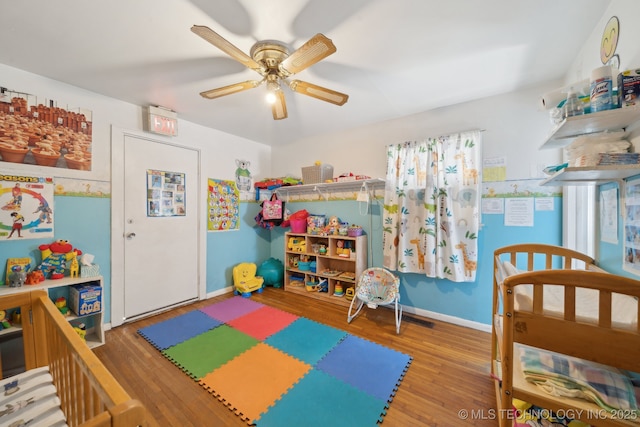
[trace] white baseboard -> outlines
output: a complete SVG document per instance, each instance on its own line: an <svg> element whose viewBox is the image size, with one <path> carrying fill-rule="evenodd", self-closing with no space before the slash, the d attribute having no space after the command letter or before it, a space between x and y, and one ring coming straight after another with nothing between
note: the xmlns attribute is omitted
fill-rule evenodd
<svg viewBox="0 0 640 427"><path fill-rule="evenodd" d="M444 314L413 307L409 306L403 305L404 312L414 314L418 316L449 323L486 332L491 332L491 325L486 324Z"/></svg>
<svg viewBox="0 0 640 427"><path fill-rule="evenodd" d="M234 291L234 287L232 286L228 286L226 287L207 294L205 299L208 299L226 294Z"/></svg>
<svg viewBox="0 0 640 427"><path fill-rule="evenodd" d="M409 313L426 318L445 322L485 332L491 332L491 325L486 324L444 314L430 311L410 306L403 305L404 312ZM207 299L225 294L234 291L234 286L229 286L207 294Z"/></svg>

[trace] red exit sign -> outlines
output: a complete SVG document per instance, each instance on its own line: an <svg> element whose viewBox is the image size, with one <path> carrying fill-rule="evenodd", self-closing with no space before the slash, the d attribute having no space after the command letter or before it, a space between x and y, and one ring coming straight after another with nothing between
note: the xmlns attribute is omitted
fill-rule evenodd
<svg viewBox="0 0 640 427"><path fill-rule="evenodd" d="M162 135L173 136L177 136L178 132L177 125L177 114L173 111L157 107L149 107L148 122L148 131Z"/></svg>

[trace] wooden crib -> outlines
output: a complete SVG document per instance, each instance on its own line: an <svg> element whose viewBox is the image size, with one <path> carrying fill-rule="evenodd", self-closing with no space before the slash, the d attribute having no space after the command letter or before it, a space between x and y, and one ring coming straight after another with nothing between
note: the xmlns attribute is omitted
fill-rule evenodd
<svg viewBox="0 0 640 427"><path fill-rule="evenodd" d="M133 400L83 341L49 298L45 290L34 290L0 297L0 310L20 309L22 320L21 324L24 349L24 361L26 370L48 366L60 402L60 406L69 426L117 426L121 427L145 425L145 409L138 401Z"/></svg>
<svg viewBox="0 0 640 427"><path fill-rule="evenodd" d="M570 413L585 423L598 426L640 426L640 415L636 414L623 419L621 412L606 412L587 400L549 395L534 384L526 380L518 353L523 347L546 351L633 372L640 372L640 338L639 313L640 281L604 272L596 266L593 259L584 254L564 248L545 244L520 244L497 249L494 255L494 281L492 351L492 373L496 381L496 396L501 427L513 424L513 398L555 411Z"/></svg>

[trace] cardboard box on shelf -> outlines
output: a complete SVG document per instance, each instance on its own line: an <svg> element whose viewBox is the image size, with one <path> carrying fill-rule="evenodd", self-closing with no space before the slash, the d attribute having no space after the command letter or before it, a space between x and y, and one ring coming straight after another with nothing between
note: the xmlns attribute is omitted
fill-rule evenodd
<svg viewBox="0 0 640 427"><path fill-rule="evenodd" d="M70 301L69 307L76 315L81 316L100 312L102 309L102 287L93 285L75 285L70 287L69 291Z"/></svg>

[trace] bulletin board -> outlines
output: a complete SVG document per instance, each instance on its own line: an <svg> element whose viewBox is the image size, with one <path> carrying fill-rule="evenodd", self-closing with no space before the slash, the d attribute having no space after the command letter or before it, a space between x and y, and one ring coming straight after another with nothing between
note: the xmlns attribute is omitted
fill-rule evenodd
<svg viewBox="0 0 640 427"><path fill-rule="evenodd" d="M623 263L623 269L636 275L640 275L640 179L628 180L625 187L625 207L623 239L624 256Z"/></svg>
<svg viewBox="0 0 640 427"><path fill-rule="evenodd" d="M181 173L155 170L147 170L147 217L161 217L182 216L186 216L185 181L185 174Z"/></svg>

